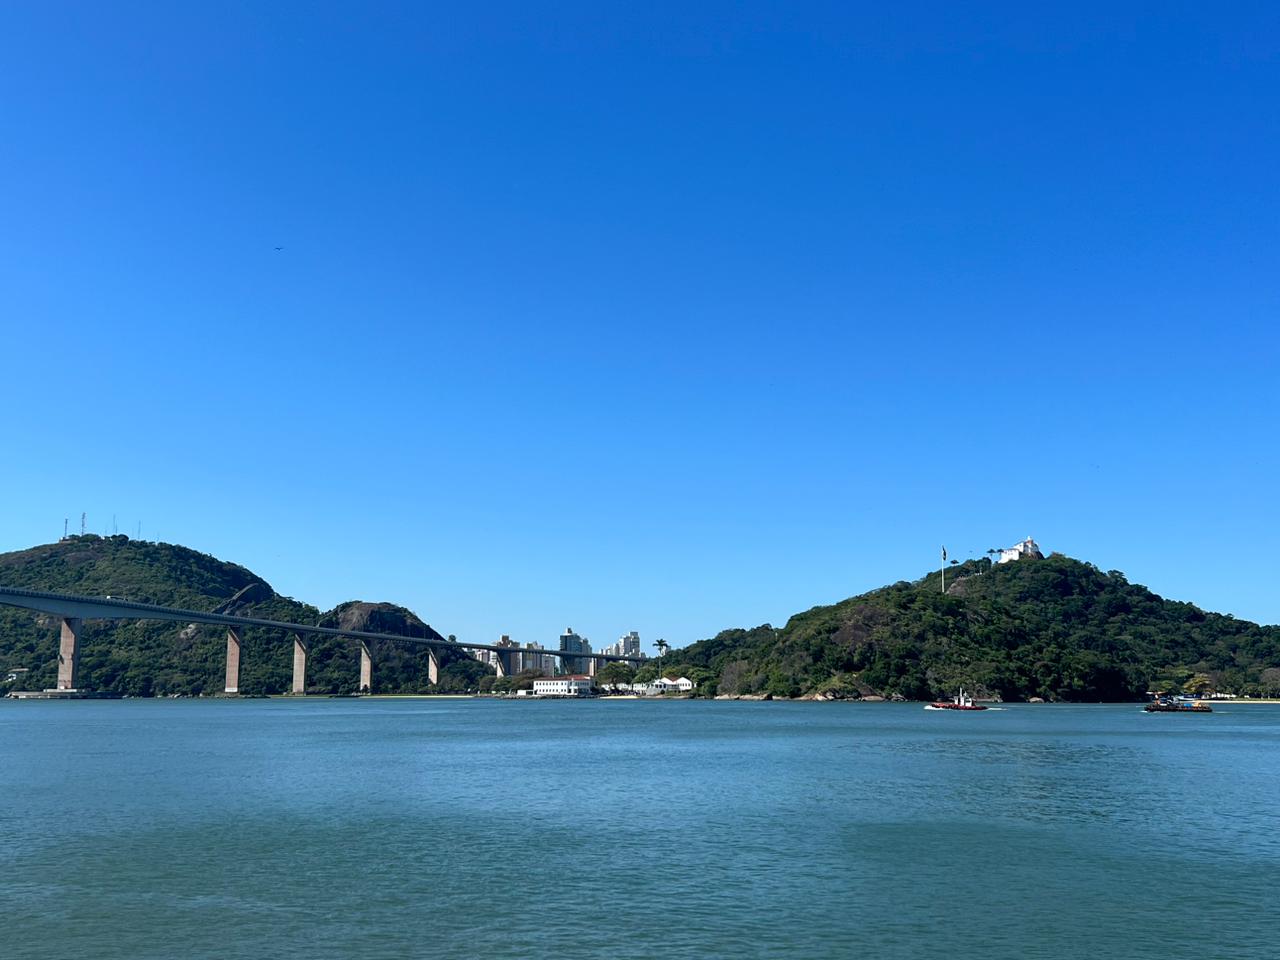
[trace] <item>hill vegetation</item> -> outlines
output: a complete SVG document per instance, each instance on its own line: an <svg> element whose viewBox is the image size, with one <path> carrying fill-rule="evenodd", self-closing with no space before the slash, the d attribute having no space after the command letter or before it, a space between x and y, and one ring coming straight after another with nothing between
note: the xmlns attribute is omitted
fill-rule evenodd
<svg viewBox="0 0 1280 960"><path fill-rule="evenodd" d="M400 606L352 601L323 613L313 606L279 594L248 569L181 546L94 535L85 535L0 556L0 585L38 590L118 597L146 603L300 623L421 637L438 635L412 612ZM159 622L89 620L82 627L80 682L85 688L139 696L212 694L221 692L224 683L225 631L215 626ZM0 680L16 668L29 671L8 686L39 690L56 684L59 619L0 605ZM281 693L289 688L292 672L292 643L278 631L250 627L242 632L241 690L248 694ZM353 693L358 681L359 643L353 639L314 636L309 643L308 693ZM428 689L428 657L423 646L381 640L372 644L374 692L418 692ZM458 650L442 653L439 692L474 690L486 668Z"/></svg>
<svg viewBox="0 0 1280 960"><path fill-rule="evenodd" d="M1259 625L1163 598L1119 574L1057 554L993 566L985 559L952 566L944 595L938 572L795 615L782 628L733 629L665 655L660 672L695 679L701 695L937 698L952 695L959 686L1006 700L1116 701L1140 699L1147 690L1208 691L1280 697L1280 627ZM0 585L125 598L150 603L412 637L440 637L410 610L393 604L351 601L326 612L278 593L244 567L176 545L87 535L0 556ZM222 690L226 634L218 627L137 621L87 621L82 632L81 684L89 688L136 695L213 694ZM17 667L30 670L11 686L38 689L55 685L58 619L0 606L0 678ZM292 646L277 630L244 630L241 691L262 694L284 692L291 678ZM427 653L415 644L386 641L372 644L374 692L419 692L429 689ZM315 637L310 642L308 693L355 692L360 648L355 640ZM517 689L532 683L531 675L499 680L461 651L445 651L437 692ZM602 681L651 680L660 668L653 661L637 670L622 663L605 666Z"/></svg>
<svg viewBox="0 0 1280 960"><path fill-rule="evenodd" d="M959 686L1008 700L1117 701L1141 699L1147 690L1200 692L1207 689L1251 695L1280 696L1280 627L1259 625L1163 598L1114 571L1104 573L1091 564L1058 555L994 565L983 559L954 566L947 570L947 593L942 593L939 572L795 615L780 630L769 625L728 631L667 655L664 674L687 673L707 694L854 697L874 695L929 699L952 695Z"/></svg>

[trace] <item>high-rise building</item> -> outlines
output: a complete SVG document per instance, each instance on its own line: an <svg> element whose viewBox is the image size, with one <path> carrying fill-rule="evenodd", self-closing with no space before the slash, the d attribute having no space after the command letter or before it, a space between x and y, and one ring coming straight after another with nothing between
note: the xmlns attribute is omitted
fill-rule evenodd
<svg viewBox="0 0 1280 960"><path fill-rule="evenodd" d="M556 672L557 657L551 653L543 653L544 648L541 644L530 642L525 645L524 651L521 655L523 670L538 670L552 677Z"/></svg>
<svg viewBox="0 0 1280 960"><path fill-rule="evenodd" d="M559 639L559 650L563 653L591 653L590 644L568 627ZM561 656L561 671L570 674L586 674L586 658L581 657Z"/></svg>
<svg viewBox="0 0 1280 960"><path fill-rule="evenodd" d="M622 656L639 657L643 656L640 637L637 631L631 631L614 644L599 652L613 656Z"/></svg>

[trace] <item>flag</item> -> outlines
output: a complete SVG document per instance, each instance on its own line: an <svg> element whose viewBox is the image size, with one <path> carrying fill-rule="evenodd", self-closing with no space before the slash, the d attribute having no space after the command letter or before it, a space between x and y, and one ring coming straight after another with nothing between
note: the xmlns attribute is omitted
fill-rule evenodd
<svg viewBox="0 0 1280 960"><path fill-rule="evenodd" d="M943 546L941 552L941 556L944 563L947 559L947 552L945 546Z"/></svg>

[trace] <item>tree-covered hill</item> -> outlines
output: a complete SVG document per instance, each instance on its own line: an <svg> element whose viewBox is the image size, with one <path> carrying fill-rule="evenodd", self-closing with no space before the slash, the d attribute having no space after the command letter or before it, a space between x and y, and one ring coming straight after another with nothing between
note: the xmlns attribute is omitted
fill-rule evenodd
<svg viewBox="0 0 1280 960"><path fill-rule="evenodd" d="M112 537L87 535L0 555L0 585L30 589L113 597L187 609L223 612L276 620L414 636L439 636L411 611L390 604L346 603L325 614L307 603L278 595L270 585L245 568L181 546ZM83 624L79 683L86 688L135 695L220 693L224 683L225 631L215 626L160 622L88 620ZM55 685L59 619L0 605L0 681L17 668L29 670L17 681L0 687L40 689ZM292 673L292 643L278 631L254 628L242 631L241 691L248 694L284 692L289 686ZM308 693L353 692L358 681L359 646L356 640L315 636L309 644ZM428 659L424 647L380 641L372 646L374 692L411 692L427 690ZM460 651L444 651L438 691L474 689L485 668Z"/></svg>
<svg viewBox="0 0 1280 960"><path fill-rule="evenodd" d="M1165 599L1113 572L1060 555L993 565L988 560L972 561L947 569L947 593L943 595L938 571L916 582L901 582L833 605L816 607L792 617L781 630L767 624L750 630L730 630L667 655L668 672L696 673L704 693L794 696L811 693L851 696L876 694L924 700L953 694L959 685L1010 700L1040 697L1048 700L1091 701L1139 699L1147 690L1210 687L1226 692L1280 695L1280 627L1259 625Z"/></svg>
<svg viewBox="0 0 1280 960"><path fill-rule="evenodd" d="M1280 627L1259 625L1164 599L1112 572L1059 555L992 566L987 560L950 567L944 596L938 572L794 615L785 626L730 630L665 656L664 674L686 673L701 682L699 693L858 696L874 694L922 699L952 694L959 685L1009 700L1036 698L1076 701L1137 699L1148 689L1213 689L1256 695L1280 695ZM424 621L402 606L351 601L327 612L277 593L248 569L180 546L87 535L0 556L0 585L124 598L150 603L407 636L438 636ZM81 684L87 688L139 695L219 693L223 684L225 633L217 627L150 622L90 620L82 628ZM58 619L0 606L0 679L17 667L31 671L9 687L52 687L56 677ZM245 693L277 693L289 688L292 644L275 630L244 630L241 687ZM359 645L353 640L315 636L310 643L308 692L353 692L358 679ZM374 643L374 692L408 692L428 689L427 653L415 644ZM475 689L487 670L458 650L445 652L439 691Z"/></svg>

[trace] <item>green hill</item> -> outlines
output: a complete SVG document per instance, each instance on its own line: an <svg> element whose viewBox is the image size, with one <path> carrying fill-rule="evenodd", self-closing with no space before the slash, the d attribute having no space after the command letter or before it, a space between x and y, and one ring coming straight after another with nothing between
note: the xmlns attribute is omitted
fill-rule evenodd
<svg viewBox="0 0 1280 960"><path fill-rule="evenodd" d="M1162 598L1125 577L1061 555L994 565L983 559L949 568L944 596L937 571L914 583L902 582L828 606L821 606L793 616L785 626L730 630L667 655L667 672L692 672L706 694L795 696L818 693L840 696L878 695L930 699L953 694L959 685L1008 700L1110 701L1139 699L1149 689L1213 688L1225 692L1280 696L1280 627L1259 625Z"/></svg>
<svg viewBox="0 0 1280 960"><path fill-rule="evenodd" d="M110 537L87 535L0 555L0 584L20 588L125 598L148 603L356 630L423 636L431 629L408 609L391 605L352 601L324 614L313 606L278 594L248 569L181 546ZM89 620L83 625L79 682L86 688L141 696L221 692L224 680L225 631L217 627L159 622ZM0 605L0 682L11 671L22 667L30 672L6 686L40 690L56 683L58 619ZM292 673L292 644L277 631L253 628L242 631L241 690L249 695L287 691ZM358 680L359 644L354 640L315 637L309 645L308 693L353 692ZM427 690L428 659L424 647L388 642L372 643L374 692L411 692ZM474 689L486 669L460 651L443 652L439 691Z"/></svg>
<svg viewBox="0 0 1280 960"><path fill-rule="evenodd" d="M1255 695L1280 695L1280 626L1263 626L1160 597L1120 575L1059 555L998 565L976 560L948 569L947 594L942 595L938 572L794 615L785 626L730 630L666 655L663 672L691 674L704 694L850 697L876 695L926 699L952 694L959 685L1011 701L1033 697L1071 701L1139 699L1147 689L1212 689ZM180 546L89 535L0 555L0 585L124 598L151 603L357 630L426 637L432 629L409 610L392 604L351 601L327 612L279 594L248 569ZM87 621L82 634L81 683L87 688L139 695L218 693L222 687L226 634L217 627L134 621ZM55 685L58 619L0 606L0 680L17 667L30 671L9 686L36 689ZM244 630L241 688L246 693L279 693L289 688L292 645L275 630ZM308 669L309 693L351 692L358 677L358 643L336 638L312 638ZM372 645L375 693L427 690L427 656L417 645L385 642ZM488 671L461 652L445 652L438 691L475 689Z"/></svg>

